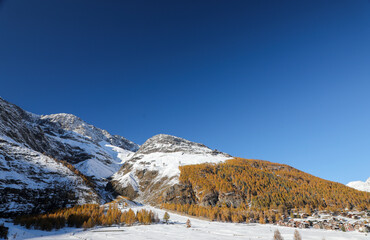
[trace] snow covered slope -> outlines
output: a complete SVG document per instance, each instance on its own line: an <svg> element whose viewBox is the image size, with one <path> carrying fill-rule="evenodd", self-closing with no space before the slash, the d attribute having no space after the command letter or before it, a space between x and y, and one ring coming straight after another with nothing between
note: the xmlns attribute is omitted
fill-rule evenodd
<svg viewBox="0 0 370 240"><path fill-rule="evenodd" d="M84 174L92 177L98 180L106 179L118 171L122 164L124 162L138 150L139 146L123 137L116 135L111 135L106 131L98 128L85 122L79 118L71 114L54 114L41 116L39 123L42 128L50 139L69 147L73 148L79 157L76 158L76 153L72 157L68 156L64 156L63 158L74 164L76 168L80 170ZM61 128L64 132L60 132Z"/></svg>
<svg viewBox="0 0 370 240"><path fill-rule="evenodd" d="M370 177L365 181L367 182L359 181L353 181L348 183L347 186L351 187L358 190L363 191L370 192Z"/></svg>
<svg viewBox="0 0 370 240"><path fill-rule="evenodd" d="M71 150L70 154L65 154L61 156L59 152L57 158L66 160L71 163L84 174L92 177L96 180L103 180L103 182L112 175L118 171L124 161L125 162L134 152L138 147L137 145L128 141L126 142L124 138L108 138L104 135L101 135L101 138L94 136L95 137L90 137L91 132L87 132L86 136L71 130L66 130L59 125L59 123L43 116L40 125L48 139L57 144ZM128 145L124 143L130 143L130 148L122 148ZM112 144L114 143L119 143L119 146ZM62 128L63 132L59 132Z"/></svg>
<svg viewBox="0 0 370 240"><path fill-rule="evenodd" d="M140 201L149 202L154 202L166 188L173 186L178 183L178 178L180 173L179 166L186 165L203 163L207 162L216 163L232 158L230 155L209 148L202 144L196 143L177 137L163 134L159 134L147 140L140 148L122 167L113 177L110 187L120 194Z"/></svg>
<svg viewBox="0 0 370 240"><path fill-rule="evenodd" d="M0 215L9 215L20 212L28 213L51 209L57 207L64 207L69 205L80 204L88 202L100 202L97 194L85 184L83 180L62 164L53 159L13 141L7 137L0 134Z"/></svg>
<svg viewBox="0 0 370 240"><path fill-rule="evenodd" d="M98 195L102 201L111 198L105 188L109 177L118 171L124 162L132 156L138 149L138 145L120 136L110 134L106 131L95 127L70 114L57 114L41 116L27 112L15 105L0 98L0 209L7 211L9 201L9 194L13 194L14 204L21 206L26 198L32 198L30 196L19 197L24 192L30 191L41 199L46 196L48 192L42 191L36 192L32 189L61 189L61 185L70 186L72 193L77 191L77 201L87 202L92 199L97 202ZM96 189L91 189L85 186L76 185L80 178L57 160L64 160L71 164L92 181ZM89 199L85 198L85 194L89 195Z"/></svg>

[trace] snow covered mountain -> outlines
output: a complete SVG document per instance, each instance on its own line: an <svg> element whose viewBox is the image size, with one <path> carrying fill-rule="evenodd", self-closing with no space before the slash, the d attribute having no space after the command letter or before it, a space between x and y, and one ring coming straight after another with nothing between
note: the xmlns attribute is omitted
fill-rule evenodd
<svg viewBox="0 0 370 240"><path fill-rule="evenodd" d="M57 114L41 116L30 113L0 98L0 212L8 213L21 211L26 212L36 211L40 209L47 209L46 202L51 205L53 201L45 201L50 198L60 201L53 207L86 202L98 202L110 199L108 192L104 190L110 176L117 172L125 161L130 158L140 146L120 136L110 134L106 131L95 127L70 114ZM59 160L66 160L65 164ZM87 184L87 178L91 184Z"/></svg>
<svg viewBox="0 0 370 240"><path fill-rule="evenodd" d="M178 166L208 162L218 163L232 157L229 155L209 148L202 144L196 143L177 137L161 134L148 139L141 147L123 137L111 134L90 124L71 114L66 113L39 116L25 111L1 98L0 99L0 212L29 212L47 209L46 203L49 198L61 200L53 207L88 202L103 202L111 199L113 195L118 193L139 200L147 202L156 198L167 188L177 184L180 172Z"/></svg>
<svg viewBox="0 0 370 240"><path fill-rule="evenodd" d="M114 175L109 187L119 194L135 199L139 201L155 203L159 196L161 196L162 192L178 183L178 178L180 173L179 166L186 165L203 163L207 162L216 163L232 158L230 155L209 148L202 144L196 143L177 137L163 134L159 134L147 140L133 156L125 162L121 169Z"/></svg>
<svg viewBox="0 0 370 240"><path fill-rule="evenodd" d="M87 176L91 176L96 180L103 180L103 185L107 184L105 180L118 171L124 161L125 161L138 150L139 146L123 137L116 135L113 136L106 131L98 128L85 122L79 118L71 114L61 114L44 115L40 117L39 124L49 138L54 140L54 141L71 147L75 150L72 155L62 157L75 165L75 167Z"/></svg>
<svg viewBox="0 0 370 240"><path fill-rule="evenodd" d="M161 134L148 139L141 147L123 137L111 134L90 124L71 114L36 115L25 111L1 98L0 100L0 213L25 212L34 212L51 208L50 204L60 207L80 203L109 201L116 193L141 201L152 202L160 196L164 190L177 184L180 172L178 166L210 162L216 163L229 159L230 155L209 148L202 144L196 143L177 137ZM46 201L50 198L56 201Z"/></svg>
<svg viewBox="0 0 370 240"><path fill-rule="evenodd" d="M363 191L370 192L370 176L365 182L361 181L353 181L348 183L347 186L351 187L358 190Z"/></svg>
<svg viewBox="0 0 370 240"><path fill-rule="evenodd" d="M119 194L144 203L157 204L163 200L170 202L174 199L184 204L190 203L192 194L198 194L198 190L179 182L180 166L205 163L219 163L231 158L228 154L211 149L204 145L173 136L161 134L152 137L140 146L118 135L112 135L106 131L96 127L71 114L36 115L23 110L17 106L0 98L0 215L9 215L20 212L27 213L36 212L83 203L102 203L112 199L115 195ZM347 186L370 192L370 178L365 182L351 182ZM223 193L217 199L228 198L232 195ZM213 198L212 194L206 196Z"/></svg>

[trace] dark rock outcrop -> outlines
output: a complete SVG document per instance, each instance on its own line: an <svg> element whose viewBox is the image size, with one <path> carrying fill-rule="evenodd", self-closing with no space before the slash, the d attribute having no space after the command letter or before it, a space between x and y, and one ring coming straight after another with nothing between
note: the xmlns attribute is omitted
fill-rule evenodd
<svg viewBox="0 0 370 240"><path fill-rule="evenodd" d="M165 191L163 192L161 200L162 203L183 204L197 204L204 207L213 206L220 206L225 205L229 207L237 207L244 201L242 197L234 192L226 193L219 193L216 191L212 191L205 193L201 193L197 192L197 188L187 184L177 184L170 187Z"/></svg>
<svg viewBox="0 0 370 240"><path fill-rule="evenodd" d="M161 201L166 203L183 204L196 204L197 202L194 191L193 190L191 186L189 185L176 184L176 185L170 187L165 191L163 193L161 197Z"/></svg>

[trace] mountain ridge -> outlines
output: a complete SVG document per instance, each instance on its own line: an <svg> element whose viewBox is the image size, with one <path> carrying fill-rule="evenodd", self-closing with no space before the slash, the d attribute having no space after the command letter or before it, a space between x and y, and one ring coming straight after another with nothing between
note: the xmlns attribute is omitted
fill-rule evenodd
<svg viewBox="0 0 370 240"><path fill-rule="evenodd" d="M107 131L103 129L98 128L90 124L78 117L72 114L66 113L56 113L58 114L41 115L41 120L47 120L51 122L59 124L61 128L68 131L72 131L81 135L89 138L96 143L104 140L114 145L130 151L135 152L139 149L139 145L121 136L117 135L112 135Z"/></svg>

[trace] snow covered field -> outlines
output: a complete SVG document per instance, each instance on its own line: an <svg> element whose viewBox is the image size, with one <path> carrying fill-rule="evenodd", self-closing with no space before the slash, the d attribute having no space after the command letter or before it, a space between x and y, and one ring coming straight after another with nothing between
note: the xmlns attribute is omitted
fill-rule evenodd
<svg viewBox="0 0 370 240"><path fill-rule="evenodd" d="M230 239L271 240L273 236L273 232L278 228L285 240L289 240L293 239L294 228L284 227L279 227L274 225L246 224L211 222L194 218L190 218L192 226L191 228L186 228L186 222L188 217L170 213L170 220L172 224L139 225L130 227L113 227L95 228L85 231L83 229L69 228L48 232L36 230L28 230L22 227L13 225L6 222L5 225L9 227L9 239L34 239L45 240L49 239L58 240L85 239L83 240L118 239L128 239L132 240L155 239L161 240L168 239ZM324 238L327 240L370 240L370 235L356 232L346 232L322 230L310 229L298 229L301 235L303 240L321 240ZM165 211L152 207L144 206L132 208L137 210L143 208L150 209L158 213L161 220Z"/></svg>

